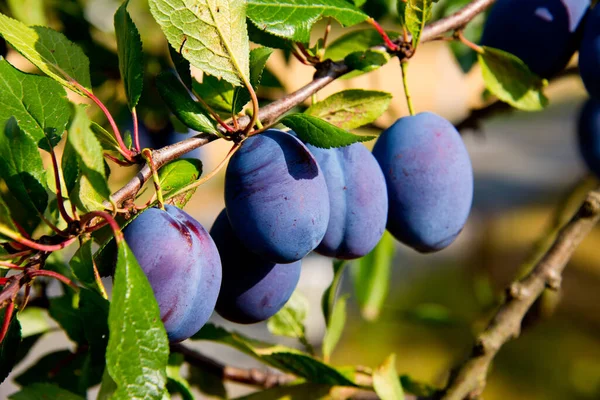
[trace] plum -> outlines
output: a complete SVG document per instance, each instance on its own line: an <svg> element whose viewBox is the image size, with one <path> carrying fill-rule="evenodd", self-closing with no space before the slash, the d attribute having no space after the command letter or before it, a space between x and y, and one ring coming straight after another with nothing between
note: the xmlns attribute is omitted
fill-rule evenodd
<svg viewBox="0 0 600 400"><path fill-rule="evenodd" d="M371 251L377 244L384 233L387 219L388 207L387 190L384 176L379 165L371 153L361 143L356 143L349 146L339 148L327 149L318 148L311 145L306 145L316 159L326 179L329 194L330 212L330 218L326 234L316 250L320 254L341 259L352 259L362 257Z"/></svg>
<svg viewBox="0 0 600 400"><path fill-rule="evenodd" d="M596 176L600 176L600 100L590 99L585 104L579 116L578 123L578 129L579 149L587 166Z"/></svg>
<svg viewBox="0 0 600 400"><path fill-rule="evenodd" d="M382 169L387 184L389 207L387 228L397 239L421 252L431 252L440 250L451 244L462 229L470 212L473 194L473 173L469 155L459 134L451 123L434 113L426 112L415 115L401 118L381 134L374 147L373 152Z"/></svg>
<svg viewBox="0 0 600 400"><path fill-rule="evenodd" d="M597 5L591 12L586 23L582 40L580 47L579 62L580 73L585 86L589 94L600 101L600 10L600 6Z"/></svg>
<svg viewBox="0 0 600 400"><path fill-rule="evenodd" d="M509 52L520 58L535 73L544 78L550 78L565 68L578 46L581 30L578 29L590 5L590 0L498 0L491 10L485 25L481 41L482 44Z"/></svg>
<svg viewBox="0 0 600 400"><path fill-rule="evenodd" d="M215 244L202 225L185 212L174 206L166 205L164 211L157 208L149 208L142 213L123 230L124 237L146 275L153 290L160 309L160 314L170 341L177 342L187 339L198 331L207 322L215 307L221 283L222 274L220 257Z"/></svg>
<svg viewBox="0 0 600 400"><path fill-rule="evenodd" d="M235 232L245 246L265 259L277 263L290 263L301 259L318 246L326 232L330 213L329 200L325 178L315 159L303 143L291 134L272 129L246 139L231 159L226 171L225 184L225 200L228 217Z"/></svg>
<svg viewBox="0 0 600 400"><path fill-rule="evenodd" d="M216 306L217 313L226 319L236 323L249 324L266 320L279 311L289 299L296 287L300 276L301 260L288 264L277 264L263 259L246 248L239 239L231 226L225 210L223 210L216 219L210 233L217 246L221 257L223 272L222 284Z"/></svg>

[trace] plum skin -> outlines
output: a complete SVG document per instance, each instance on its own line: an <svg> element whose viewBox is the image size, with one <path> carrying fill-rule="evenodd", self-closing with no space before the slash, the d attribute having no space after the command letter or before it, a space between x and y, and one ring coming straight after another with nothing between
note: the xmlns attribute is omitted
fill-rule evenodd
<svg viewBox="0 0 600 400"><path fill-rule="evenodd" d="M580 47L579 58L579 63L580 73L585 86L589 94L596 99L600 101L600 10L600 6L596 6L591 12L586 23L583 36Z"/></svg>
<svg viewBox="0 0 600 400"><path fill-rule="evenodd" d="M580 113L577 126L579 147L580 152L587 166L596 176L600 176L600 100L589 99L585 104Z"/></svg>
<svg viewBox="0 0 600 400"><path fill-rule="evenodd" d="M581 34L580 25L590 5L590 0L498 0L492 8L484 27L481 44L503 50L513 54L518 57L529 67L531 71L544 78L550 78L565 68L577 48Z"/></svg>
<svg viewBox="0 0 600 400"><path fill-rule="evenodd" d="M279 311L287 302L296 288L300 277L301 261L288 264L277 264L263 259L249 250L242 244L231 226L225 210L223 210L216 219L210 233L220 253L223 271L222 285L215 309L219 315L230 321L242 324L251 324L266 320Z"/></svg>
<svg viewBox="0 0 600 400"><path fill-rule="evenodd" d="M434 113L426 112L412 116L400 118L380 135L372 151L380 165L386 179L389 204L387 228L397 239L420 252L431 252L440 250L452 243L462 229L469 215L473 196L473 173L470 159L461 137L452 124Z"/></svg>
<svg viewBox="0 0 600 400"><path fill-rule="evenodd" d="M324 176L315 159L303 143L289 133L271 129L259 135L252 136L244 141L241 147L230 160L225 177L225 202L228 216L234 230L245 246L265 259L278 263L290 263L301 259L318 246L326 232L330 213L327 187Z"/></svg>
<svg viewBox="0 0 600 400"><path fill-rule="evenodd" d="M170 342L177 342L187 339L197 332L208 320L214 310L222 279L221 263L218 251L212 239L201 224L184 211L174 206L166 205L164 211L157 208L149 208L142 213L123 230L124 237L149 281L160 309L160 315Z"/></svg>
<svg viewBox="0 0 600 400"><path fill-rule="evenodd" d="M377 244L385 231L388 209L387 189L384 176L379 165L371 153L360 142L344 147L328 149L318 148L309 144L307 146L316 159L324 174L328 188L330 207L330 218L326 234L316 250L320 254L341 259L353 259L361 257L369 253Z"/></svg>

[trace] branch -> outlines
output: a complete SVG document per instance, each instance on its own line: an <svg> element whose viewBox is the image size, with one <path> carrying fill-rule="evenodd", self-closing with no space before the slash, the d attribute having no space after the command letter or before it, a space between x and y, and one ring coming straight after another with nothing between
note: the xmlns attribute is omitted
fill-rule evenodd
<svg viewBox="0 0 600 400"><path fill-rule="evenodd" d="M296 91L282 98L263 107L259 111L259 120L266 126L273 124L284 114L296 106L302 103L314 94L343 75L349 73L352 69L343 62L326 61L316 65L316 71L313 81ZM445 33L461 28L492 4L496 0L474 0L455 13L428 25L424 29L421 36L421 42L426 42L434 40ZM160 168L167 163L190 151L209 143L219 137L203 133L196 136L158 150L154 151L154 160L156 167ZM146 181L150 178L152 173L149 167L145 165L132 180L110 197L120 206L125 201L134 197ZM240 130L245 129L250 122L250 117L244 116L238 120ZM404 39L398 38L395 43L402 44ZM227 129L220 127L221 131L225 133ZM107 208L111 205L105 201ZM381 51L382 46L376 48Z"/></svg>
<svg viewBox="0 0 600 400"><path fill-rule="evenodd" d="M468 360L453 372L445 389L436 397L445 400L454 400L473 399L478 397L484 389L486 376L491 362L504 343L519 336L523 319L529 309L546 288L556 290L560 287L562 273L566 265L576 248L600 219L600 191L596 190L590 192L574 216L559 232L551 247L539 261L528 275L521 280L513 283L507 290L505 303L501 306L488 326L478 337Z"/></svg>

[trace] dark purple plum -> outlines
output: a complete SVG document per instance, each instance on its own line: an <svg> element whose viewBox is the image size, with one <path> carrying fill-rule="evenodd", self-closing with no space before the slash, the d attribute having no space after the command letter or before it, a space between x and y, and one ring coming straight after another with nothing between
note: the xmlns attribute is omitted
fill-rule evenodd
<svg viewBox="0 0 600 400"><path fill-rule="evenodd" d="M371 153L360 142L340 148L324 149L306 145L319 164L327 182L330 207L330 218L326 234L316 250L320 254L341 259L353 259L361 257L370 252L377 244L384 233L387 219L388 207L387 190L384 176L379 165Z"/></svg>
<svg viewBox="0 0 600 400"><path fill-rule="evenodd" d="M228 217L234 230L245 246L265 259L278 263L290 263L301 259L318 246L326 232L330 211L326 181L316 161L304 144L291 134L273 129L247 139L231 159L227 168L225 180L225 200Z"/></svg>
<svg viewBox="0 0 600 400"><path fill-rule="evenodd" d="M387 228L397 239L421 252L431 252L440 250L451 244L462 229L469 215L473 194L473 174L470 158L459 134L451 123L434 113L426 112L401 118L381 134L372 151L382 169L387 185L389 204Z"/></svg>
<svg viewBox="0 0 600 400"><path fill-rule="evenodd" d="M216 306L217 313L226 319L236 323L247 324L255 323L266 320L275 314L286 304L296 287L300 276L301 260L288 264L277 264L263 259L246 248L241 242L233 230L224 209L217 218L211 229L210 233L217 246L221 257L223 272L222 284Z"/></svg>
<svg viewBox="0 0 600 400"><path fill-rule="evenodd" d="M580 47L579 58L579 66L582 79L589 94L600 101L600 6L597 5L590 13L585 25L584 33Z"/></svg>
<svg viewBox="0 0 600 400"><path fill-rule="evenodd" d="M147 209L124 229L124 237L146 275L153 290L160 309L160 314L170 341L177 342L187 339L198 331L207 321L213 312L220 289L222 274L219 253L211 237L201 225L187 213L174 206L166 205L164 211L157 208Z"/></svg>
<svg viewBox="0 0 600 400"><path fill-rule="evenodd" d="M578 135L580 152L587 166L596 176L600 177L600 100L590 99L585 104L580 114L578 122Z"/></svg>
<svg viewBox="0 0 600 400"><path fill-rule="evenodd" d="M481 44L500 49L513 54L518 57L527 64L530 70L542 77L549 78L563 70L578 47L581 30L578 29L590 5L590 0L498 0L491 10L485 24Z"/></svg>

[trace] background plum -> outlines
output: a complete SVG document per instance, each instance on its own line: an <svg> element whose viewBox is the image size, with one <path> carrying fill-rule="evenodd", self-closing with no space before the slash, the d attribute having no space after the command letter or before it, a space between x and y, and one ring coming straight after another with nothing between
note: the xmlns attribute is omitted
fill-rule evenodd
<svg viewBox="0 0 600 400"><path fill-rule="evenodd" d="M230 161L226 171L225 184L225 200L228 217L235 232L248 248L270 261L281 263L288 263L299 260L316 248L323 238L327 229L330 211L326 181L316 161L304 144L290 134L276 130L269 130L261 134L248 138Z"/></svg>
<svg viewBox="0 0 600 400"><path fill-rule="evenodd" d="M578 135L580 151L586 164L591 171L598 176L600 176L600 100L590 99L585 104L580 114L578 122Z"/></svg>
<svg viewBox="0 0 600 400"><path fill-rule="evenodd" d="M364 256L376 246L385 230L388 208L387 191L384 177L379 165L371 153L360 142L346 147L330 149L323 149L307 145L319 164L327 182L330 206L330 218L326 234L316 251L327 256L344 259L352 259Z"/></svg>
<svg viewBox="0 0 600 400"><path fill-rule="evenodd" d="M160 308L162 319L170 341L175 342L184 340L196 333L206 322L214 310L221 283L222 272L218 251L212 239L200 223L183 211L171 205L165 205L165 211L155 208L150 208L145 211L124 229L124 237L148 278Z"/></svg>
<svg viewBox="0 0 600 400"><path fill-rule="evenodd" d="M585 28L580 48L579 61L580 74L588 92L593 97L600 100L600 6L596 6L590 13Z"/></svg>
<svg viewBox="0 0 600 400"><path fill-rule="evenodd" d="M215 310L224 318L233 322L247 324L259 322L267 319L280 310L290 298L299 281L301 266L301 260L290 264L276 264L261 258L247 249L240 241L234 232L231 226L225 210L223 210L216 219L210 233L215 242L221 257L223 272L222 284Z"/></svg>
<svg viewBox="0 0 600 400"><path fill-rule="evenodd" d="M545 78L549 78L564 69L578 46L579 33L578 28L590 4L590 0L499 0L493 7L485 24L481 44L503 50L515 55L525 62L533 72Z"/></svg>
<svg viewBox="0 0 600 400"><path fill-rule="evenodd" d="M451 123L437 115L429 112L425 112L412 116L401 118L381 134L374 147L373 152L383 171L387 185L389 204L387 228L397 239L421 252L437 251L449 245L462 230L470 211L473 194L473 174L469 156L459 134Z"/></svg>

